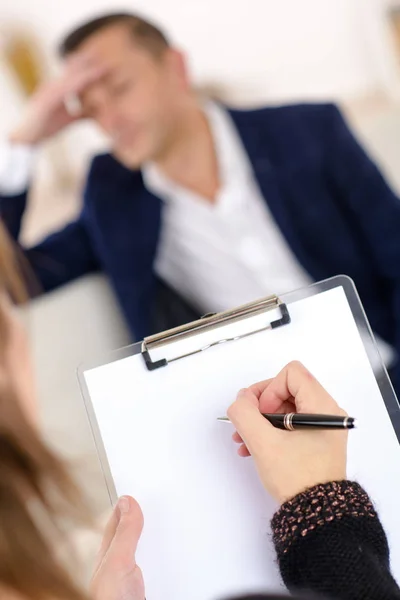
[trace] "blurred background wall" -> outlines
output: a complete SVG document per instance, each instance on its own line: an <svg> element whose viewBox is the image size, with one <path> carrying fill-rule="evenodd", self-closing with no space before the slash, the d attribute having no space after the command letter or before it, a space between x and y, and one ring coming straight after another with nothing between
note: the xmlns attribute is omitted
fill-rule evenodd
<svg viewBox="0 0 400 600"><path fill-rule="evenodd" d="M227 0L139 0L128 2L113 0L64 0L55 4L53 0L16 0L9 2L2 0L0 7L0 34L13 29L24 28L37 37L51 72L55 67L53 51L62 35L82 20L104 11L126 9L141 11L163 24L180 46L188 52L195 81L200 84L216 84L226 90L233 102L246 103L332 97L340 99L383 91L393 96L399 95L400 81L388 34L387 10L392 0L250 0L235 2ZM0 116L0 133L8 128L11 119L15 117L15 103L4 102L2 97L2 108Z"/></svg>
<svg viewBox="0 0 400 600"><path fill-rule="evenodd" d="M198 82L222 80L234 93L237 100L247 102L270 99L277 100L310 97L319 98L327 96L343 97L359 94L378 87L398 88L400 83L391 81L391 71L386 32L386 11L391 2L387 0L257 0L234 2L227 0L139 0L121 3L116 0L63 0L56 4L51 0L16 0L10 3L3 0L0 9L0 19L3 27L19 24L26 27L38 36L48 57L51 53L61 36L80 21L103 11L124 9L139 10L159 21L190 55L194 75Z"/></svg>

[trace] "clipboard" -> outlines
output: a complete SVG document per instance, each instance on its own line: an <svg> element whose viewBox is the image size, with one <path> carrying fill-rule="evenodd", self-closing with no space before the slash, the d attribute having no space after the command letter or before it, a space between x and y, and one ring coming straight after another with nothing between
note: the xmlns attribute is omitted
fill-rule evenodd
<svg viewBox="0 0 400 600"><path fill-rule="evenodd" d="M229 377L223 386L229 387L241 368L246 376L237 389L274 375L268 371L268 362L274 362L279 347L284 356L288 346L293 346L293 360L303 353L305 365L309 368L316 350L308 347L307 332L316 340L323 325L332 339L343 326L343 351L353 344L363 365L363 381L347 380L354 397L360 388L367 403L370 391L380 416L374 415L374 423L367 424L369 411L359 428L370 426L368 439L357 440L357 433L350 433L349 442L356 448L357 460L351 460L352 475L365 485L363 477L370 480L371 493L389 537L395 576L400 582L400 523L391 508L393 495L392 484L400 493L400 414L399 405L353 282L347 276L338 276L280 296L271 296L223 313L208 315L198 321L146 338L140 342L80 367L78 376L111 502L124 493L135 495L135 482L126 473L139 468L139 460L149 461L149 470L141 473L140 495L144 500L145 523L148 510L155 522L148 527L159 529L159 538L153 530L139 548L139 558L148 584L147 597L156 600L180 600L190 596L194 600L209 600L246 593L280 590L280 580L268 540L264 558L261 554L268 538L268 519L277 508L255 482L256 476L248 462L233 463L234 447L228 449L227 437L219 446L220 437L228 434L215 430L214 416L221 416L221 406L213 412L210 405L205 428L213 421L210 439L214 443L212 459L213 483L220 493L204 513L204 526L199 529L193 524L193 539L199 536L205 549L208 519L213 519L216 540L225 534L229 537L229 519L221 531L213 506L219 503L220 515L228 510L235 522L235 510L231 509L221 479L226 478L234 488L235 470L242 485L235 494L242 495L240 505L265 502L265 519L261 511L256 526L252 521L247 530L239 529L238 535L249 546L254 539L255 550L252 561L244 562L232 547L232 538L225 549L230 565L221 556L225 548L209 539L211 553L214 544L216 552L210 563L201 555L194 556L198 565L204 558L204 567L211 569L209 586L206 581L182 581L182 564L173 578L174 565L190 556L190 548L168 548L168 536L163 529L165 521L176 520L178 530L191 527L189 516L180 523L178 515L174 514L174 485L179 491L175 500L179 504L182 494L191 497L190 492L182 483L183 478L189 484L193 475L190 464L182 468L183 477L176 479L173 486L169 480L158 484L167 471L173 479L170 462L161 461L159 474L155 477L152 448L127 456L130 443L128 426L130 410L137 406L132 424L139 438L146 426L149 432L142 439L146 441L154 426L159 433L171 426L171 438L175 435L173 417L165 411L160 424L158 409L152 414L149 405L161 390L168 396L168 389L180 384L176 376L188 373L197 387L206 381L210 392L217 379ZM189 416L177 433L184 443L181 450L169 455L180 464L184 446L204 483L208 481L205 466L196 462L196 432L190 430L197 410L188 400L179 409ZM313 372L335 397L335 385L340 396L340 386L328 368L321 374ZM265 375L251 380L252 374L260 371L260 353L252 358L250 350L255 347L266 348ZM123 378L131 389L123 404L118 405L115 394L127 394L123 386L115 393ZM162 456L170 451L168 447L180 444L167 436L159 450ZM385 478L380 467L383 461L392 474L390 484ZM172 519L158 520L165 503L168 507ZM114 427L125 428L125 447L121 441ZM205 503L209 500L199 487L193 500L195 505L199 494ZM322 354L330 339L323 338L317 354ZM135 386L138 379L145 382L136 398ZM219 471L213 462L219 451L221 456ZM190 390L190 382L184 382L182 389ZM361 413L364 409L361 398L357 403ZM221 572L230 573L229 580L220 576ZM340 374L342 369L333 364L332 369ZM359 414L352 409L350 413L360 421ZM336 307L342 316L335 322ZM167 562L171 554L176 557L174 563ZM322 312L329 303L331 314ZM182 537L188 546L192 537ZM225 400L226 409L233 396ZM196 555L197 543L191 548ZM368 454L374 446L377 453ZM165 560L169 566L163 572ZM203 402L199 396L197 407ZM342 359L337 352L337 363ZM155 507L161 494L160 505ZM213 497L214 487L209 494Z"/></svg>

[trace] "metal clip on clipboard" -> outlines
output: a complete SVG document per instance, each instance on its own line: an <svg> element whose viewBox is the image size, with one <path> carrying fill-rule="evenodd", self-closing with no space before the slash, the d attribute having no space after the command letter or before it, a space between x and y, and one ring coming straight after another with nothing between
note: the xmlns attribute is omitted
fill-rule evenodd
<svg viewBox="0 0 400 600"><path fill-rule="evenodd" d="M148 370L152 371L165 366L172 362L197 354L217 345L242 339L261 332L289 324L291 320L287 306L275 294L266 298L241 306L237 308L219 313L208 315L198 320L155 335L144 338L142 343L141 352ZM151 350L189 337L215 329L222 326L243 320L251 316L255 316L278 308L281 310L281 318L270 323L266 326L253 331L230 338L218 340L198 349L170 359L162 359L153 362L150 355Z"/></svg>

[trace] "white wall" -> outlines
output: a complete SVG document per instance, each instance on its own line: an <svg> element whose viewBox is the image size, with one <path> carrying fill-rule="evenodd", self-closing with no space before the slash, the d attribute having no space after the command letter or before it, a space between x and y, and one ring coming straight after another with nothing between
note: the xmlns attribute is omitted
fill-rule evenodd
<svg viewBox="0 0 400 600"><path fill-rule="evenodd" d="M0 7L0 24L15 20L28 23L37 33L48 51L53 48L64 33L83 19L105 10L126 9L141 11L157 20L171 32L174 38L190 55L193 73L197 81L219 83L233 89L235 99L242 102L304 98L343 97L357 95L377 86L382 80L381 67L372 58L370 51L372 46L386 52L381 28L382 0L236 0L139 0L121 3L116 0L64 0L56 3L52 0L3 0Z"/></svg>

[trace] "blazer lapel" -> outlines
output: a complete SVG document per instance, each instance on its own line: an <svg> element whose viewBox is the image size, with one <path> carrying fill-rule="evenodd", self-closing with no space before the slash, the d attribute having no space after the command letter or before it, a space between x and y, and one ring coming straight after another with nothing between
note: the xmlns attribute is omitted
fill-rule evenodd
<svg viewBox="0 0 400 600"><path fill-rule="evenodd" d="M270 145L264 123L260 127L260 120L255 117L253 113L231 111L230 113L236 126L253 168L253 172L263 197L273 218L287 242L295 257L312 278L317 280L321 278L321 272L312 256L308 253L301 235L299 235L296 226L296 219L291 213L284 196L284 187L280 181L285 175L282 169L273 165L269 155Z"/></svg>

